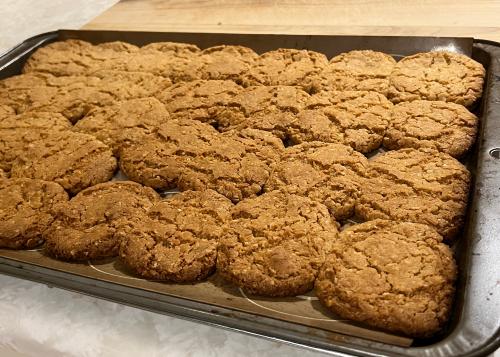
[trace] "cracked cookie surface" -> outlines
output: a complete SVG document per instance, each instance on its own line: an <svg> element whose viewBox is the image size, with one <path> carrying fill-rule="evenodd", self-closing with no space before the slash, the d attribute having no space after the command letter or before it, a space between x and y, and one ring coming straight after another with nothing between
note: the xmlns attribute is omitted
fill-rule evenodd
<svg viewBox="0 0 500 357"><path fill-rule="evenodd" d="M477 132L478 118L461 105L439 101L428 101L416 100L412 102L406 102L395 105L392 111L390 123L384 138L384 146L389 149L398 149L407 147L418 148L424 147L434 149L449 154L454 157L462 157L474 143Z"/></svg>
<svg viewBox="0 0 500 357"><path fill-rule="evenodd" d="M325 68L318 76L317 90L332 90L345 91L349 90L358 91L375 91L383 94L387 94L389 83L389 77L396 63L396 62L391 56L384 53L368 50L355 50L333 57Z"/></svg>
<svg viewBox="0 0 500 357"><path fill-rule="evenodd" d="M481 97L485 73L484 67L479 63L464 55L450 52L425 52L406 57L397 63L390 77L390 84L388 94L388 98L395 103L420 99L425 100L434 100L450 102L470 107Z"/></svg>
<svg viewBox="0 0 500 357"><path fill-rule="evenodd" d="M312 96L304 111L299 113L290 125L288 129L290 140L295 143L310 141L318 141L340 143L350 146L361 153L367 153L376 149L381 146L385 132L389 123L391 110L393 106L384 95L374 92L352 91L325 91Z"/></svg>
<svg viewBox="0 0 500 357"><path fill-rule="evenodd" d="M191 120L171 120L159 127L155 133L142 143L137 145L132 145L122 151L120 166L125 174L133 180L158 189L165 189L178 187L182 190L200 190L211 188L236 202L245 197L253 196L260 192L270 173L269 165L278 158L283 148L281 141L270 134L262 131L248 129L237 133L231 132L220 134L214 128L207 124Z"/></svg>
<svg viewBox="0 0 500 357"><path fill-rule="evenodd" d="M312 288L317 274L338 235L337 224L330 216L327 208L322 204L301 196L287 194L279 191L271 191L255 198L247 199L236 205L231 211L232 220L227 223L219 245L217 260L217 272L226 280L238 286L248 293L266 296L292 296L304 293Z"/></svg>
<svg viewBox="0 0 500 357"><path fill-rule="evenodd" d="M72 194L76 193L92 185L110 180L117 166L116 160L113 156L110 148L90 135L71 132L56 132L41 140L33 142L26 151L19 155L13 163L11 170L11 177L27 177L57 182Z"/></svg>
<svg viewBox="0 0 500 357"><path fill-rule="evenodd" d="M387 152L370 160L368 168L368 177L363 184L361 197L356 207L356 214L364 220L372 220L377 218L426 224L434 228L446 239L451 240L460 230L463 224L467 205L471 173L461 163L449 155L429 149L412 149L408 148Z"/></svg>
<svg viewBox="0 0 500 357"><path fill-rule="evenodd" d="M55 211L55 219L43 235L45 239L44 251L51 256L61 260L76 261L82 261L117 256L120 241L117 228L122 220L128 221L134 219L143 212L147 211L155 202L159 201L159 195L152 189L130 181L114 181L100 184L90 187L80 192L69 201L63 204L58 205Z"/></svg>
<svg viewBox="0 0 500 357"><path fill-rule="evenodd" d="M69 131L71 128L71 123L60 114L56 113L38 112L32 112L0 118L0 168L6 171L9 171L13 163L19 155L23 154L32 144L49 136L57 132Z"/></svg>
<svg viewBox="0 0 500 357"><path fill-rule="evenodd" d="M204 279L214 271L216 262L218 241L223 233L223 225L230 217L230 209L232 205L228 199L212 190L202 191L185 191L170 198L157 203L137 219L124 222L119 230L123 238L120 248L120 258L126 265L143 278L179 282L192 282Z"/></svg>
<svg viewBox="0 0 500 357"><path fill-rule="evenodd" d="M143 141L149 135L161 124L169 120L170 116L164 105L155 98L141 98L116 103L112 105L101 108L96 108L92 110L82 119L75 124L72 130L92 135L107 145L113 150L114 154L118 156L121 150L126 146Z"/></svg>
<svg viewBox="0 0 500 357"><path fill-rule="evenodd" d="M12 178L10 179L0 179L0 247L14 249L31 249L43 243L43 239L42 234L52 222L54 218L54 214L53 210L55 206L68 200L68 195L61 186L56 183L34 179L24 178Z"/></svg>
<svg viewBox="0 0 500 357"><path fill-rule="evenodd" d="M199 56L203 64L201 71L201 75L202 79L222 80L231 80L237 83L241 83L243 73L248 71L258 57L258 55L250 48L242 46L226 45L221 45L204 49Z"/></svg>
<svg viewBox="0 0 500 357"><path fill-rule="evenodd" d="M308 197L312 200L322 203L327 207L334 218L340 220L349 218L354 212L354 207L360 195L361 178L365 178L368 161L362 154L356 152L350 147L339 144L316 142L309 142L286 148L279 162L274 165L271 175L265 186L265 191L282 190L289 193Z"/></svg>
<svg viewBox="0 0 500 357"><path fill-rule="evenodd" d="M316 293L322 303L341 317L393 332L414 337L427 337L439 331L447 321L450 312L454 291L454 284L457 272L455 263L451 249L441 242L442 238L433 228L421 224L380 220L375 220L346 228L340 235L320 272L315 284Z"/></svg>
<svg viewBox="0 0 500 357"><path fill-rule="evenodd" d="M266 85L280 85L297 86L309 93L312 84L310 80L323 70L329 62L324 54L313 51L293 49L284 49L282 48L261 54L247 72L243 74L242 79L243 86Z"/></svg>

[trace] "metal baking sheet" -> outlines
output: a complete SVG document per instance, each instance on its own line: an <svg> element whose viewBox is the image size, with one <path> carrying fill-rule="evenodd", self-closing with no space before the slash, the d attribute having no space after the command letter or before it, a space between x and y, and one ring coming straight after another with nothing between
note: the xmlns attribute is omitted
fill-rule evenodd
<svg viewBox="0 0 500 357"><path fill-rule="evenodd" d="M240 289L227 284L215 274L205 281L197 284L172 284L145 280L131 274L115 259L88 262L83 264L61 262L46 257L40 250L24 251L0 250L0 271L9 274L163 313L170 314L248 333L334 353L365 355L388 355L443 356L478 355L487 353L500 344L500 307L498 303L500 294L500 243L496 238L500 236L500 217L498 213L500 190L500 160L493 150L500 146L500 48L493 43L480 43L469 38L322 36L168 33L102 31L71 31L63 30L33 37L0 57L0 79L20 73L25 60L37 48L58 39L78 38L95 43L120 40L140 45L152 42L173 41L194 43L203 48L219 44L241 44L262 52L280 47L305 48L325 53L329 57L353 49L372 49L386 52L398 57L424 51L442 49L464 53L483 63L488 70L487 83L482 103L476 110L481 119L481 128L477 144L466 162L475 177L464 234L454 247L459 267L459 277L456 299L451 320L444 333L429 340L416 340L370 329L352 322L339 319L321 306L313 293L286 299L268 299L245 295Z"/></svg>

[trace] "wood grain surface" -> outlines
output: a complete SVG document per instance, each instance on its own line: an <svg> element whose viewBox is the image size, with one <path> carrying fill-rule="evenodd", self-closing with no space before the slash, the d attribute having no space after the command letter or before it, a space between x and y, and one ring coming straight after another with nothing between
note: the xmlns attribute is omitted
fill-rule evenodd
<svg viewBox="0 0 500 357"><path fill-rule="evenodd" d="M160 31L195 32L270 33L302 34L375 35L458 36L481 38L500 41L500 1L484 0L469 1L461 0L443 0L437 1L423 0L407 1L365 0L343 1L338 0L322 1L291 0L285 1L257 0L237 1L222 0L216 1L194 0L123 0L84 26L84 29Z"/></svg>

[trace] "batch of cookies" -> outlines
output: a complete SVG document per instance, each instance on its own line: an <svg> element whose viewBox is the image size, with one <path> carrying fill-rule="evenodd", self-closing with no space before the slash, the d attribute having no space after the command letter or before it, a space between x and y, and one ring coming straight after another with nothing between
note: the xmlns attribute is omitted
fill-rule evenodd
<svg viewBox="0 0 500 357"><path fill-rule="evenodd" d="M419 53L396 61L387 54L367 50L346 52L331 59L312 50L280 49L259 55L242 46L218 46L202 50L194 45L164 42L139 47L120 42L93 45L76 39L52 43L38 50L27 60L22 74L0 81L0 248L31 249L41 246L45 254L56 259L76 262L117 256L136 276L171 282L197 282L215 272L250 294L274 297L296 296L313 289L322 303L340 317L399 334L424 338L439 332L447 322L453 300L457 268L449 245L462 231L467 206L471 174L460 161L474 143L479 120L471 111L481 97L485 71L482 65L464 55L446 52ZM174 189L181 192L167 197L164 193Z"/></svg>

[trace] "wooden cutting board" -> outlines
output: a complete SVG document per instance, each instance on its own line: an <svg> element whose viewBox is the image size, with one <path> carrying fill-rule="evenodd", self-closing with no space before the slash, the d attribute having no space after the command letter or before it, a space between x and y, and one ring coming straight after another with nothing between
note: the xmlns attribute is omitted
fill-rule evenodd
<svg viewBox="0 0 500 357"><path fill-rule="evenodd" d="M348 35L376 35L459 36L479 38L500 41L500 2L491 0L444 0L434 1L428 0L400 1L374 0L355 0L351 1L339 0L318 0L314 1L300 0L277 1L267 0L218 0L123 0L84 26L84 29L160 31L197 32L266 33Z"/></svg>

